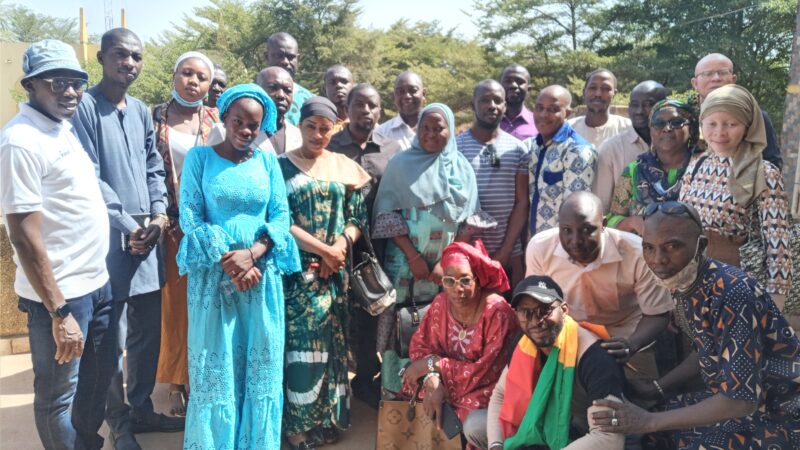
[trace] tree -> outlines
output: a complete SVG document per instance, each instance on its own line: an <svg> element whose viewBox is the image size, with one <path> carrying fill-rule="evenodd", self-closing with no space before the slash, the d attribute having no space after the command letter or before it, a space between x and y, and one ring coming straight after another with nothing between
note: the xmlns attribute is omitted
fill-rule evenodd
<svg viewBox="0 0 800 450"><path fill-rule="evenodd" d="M77 19L65 19L36 13L27 7L16 5L8 5L0 0L0 41L11 42L34 42L44 39L56 39L70 43L78 43L78 34Z"/></svg>

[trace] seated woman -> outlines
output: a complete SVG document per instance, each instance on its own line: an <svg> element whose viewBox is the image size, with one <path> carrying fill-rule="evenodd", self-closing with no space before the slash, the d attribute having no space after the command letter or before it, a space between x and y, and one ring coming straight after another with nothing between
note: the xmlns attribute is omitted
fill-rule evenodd
<svg viewBox="0 0 800 450"><path fill-rule="evenodd" d="M443 402L449 403L463 423L473 410L486 408L495 385L509 360L519 331L519 325L513 309L499 293L509 289L507 277L500 263L491 259L479 240L475 247L461 242L452 243L444 249L441 262L444 272L442 279L444 291L435 298L411 341L409 353L411 363L403 374L406 393L413 393L417 383L423 383L424 395L423 408L430 418L441 424Z"/></svg>
<svg viewBox="0 0 800 450"><path fill-rule="evenodd" d="M444 248L455 240L468 241L475 229L495 227L497 223L477 213L479 206L475 174L469 162L456 148L453 113L446 105L435 103L424 108L420 114L418 132L410 148L395 155L389 162L382 178L375 202L375 229L372 236L377 239L389 239L385 254L384 267L397 292L397 304L409 303L413 291L415 301L428 303L439 293L442 269L439 263ZM394 310L388 310L380 316L377 349L380 353L393 348L395 314Z"/></svg>
<svg viewBox="0 0 800 450"><path fill-rule="evenodd" d="M727 85L714 90L703 102L700 117L703 135L708 144L708 156L699 158L688 166L683 178L679 199L695 208L701 216L705 235L709 238L708 255L728 264L741 267L739 248L750 239L760 236L763 247L757 254L759 268L765 268L766 275L763 286L781 310L791 283L790 223L788 219L788 202L780 170L769 162L762 160L762 153L766 145L764 120L757 102L747 90L738 85Z"/></svg>
<svg viewBox="0 0 800 450"><path fill-rule="evenodd" d="M666 412L646 412L629 402L620 403L598 400L594 404L614 410L592 413L592 420L603 432L628 433L665 431L661 444L648 448L682 449L800 449L800 340L769 296L754 280L740 269L707 257L705 251L708 242L703 233L703 225L695 209L680 202L653 203L644 214L643 252L646 263L658 278L658 283L671 289L676 302L676 316L681 327L690 337L696 351L677 368L651 385L661 395L679 392L686 380L701 373L705 388L697 392L679 394L666 402ZM639 394L648 394L634 386Z"/></svg>
<svg viewBox="0 0 800 450"><path fill-rule="evenodd" d="M643 223L641 215L645 207L654 202L677 200L681 185L680 181L695 150L699 132L698 120L690 104L676 100L661 100L651 109L650 122L651 148L626 167L616 184L608 217L608 226L634 233L641 236Z"/></svg>

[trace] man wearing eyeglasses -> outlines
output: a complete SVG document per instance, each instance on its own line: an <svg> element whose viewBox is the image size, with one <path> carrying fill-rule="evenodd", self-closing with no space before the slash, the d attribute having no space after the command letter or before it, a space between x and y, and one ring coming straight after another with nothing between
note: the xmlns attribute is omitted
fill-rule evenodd
<svg viewBox="0 0 800 450"><path fill-rule="evenodd" d="M167 200L163 161L155 146L154 128L150 111L143 102L127 94L128 89L140 74L143 64L142 44L136 34L124 28L117 28L105 32L97 58L103 69L102 80L86 92L72 121L77 135L94 164L110 221L111 238L109 252L106 258L114 298L115 316L119 323L118 369L110 385L106 418L111 430L109 437L115 449L140 449L133 433L157 431L179 431L183 429L183 420L155 413L150 397L154 388L160 348L161 322L161 289L164 279L158 242L167 223L166 214ZM127 401L123 390L122 361L123 349L127 349ZM127 321L120 320L125 314Z"/></svg>
<svg viewBox="0 0 800 450"><path fill-rule="evenodd" d="M728 84L736 84L737 78L732 60L720 53L711 53L700 59L695 68L695 75L691 80L692 87L700 96L701 102L715 89ZM765 123L767 142L762 154L762 158L772 163L778 168L782 168L782 159L778 142L774 128L766 112L762 108L762 113Z"/></svg>
<svg viewBox="0 0 800 450"><path fill-rule="evenodd" d="M642 255L640 238L633 234L606 227L606 221L599 198L590 192L578 192L568 197L561 206L558 216L558 227L538 234L530 240L526 252L527 274L544 274L550 276L561 286L565 286L565 298L569 302L573 317L579 321L587 321L605 326L612 337L601 345L622 364L630 361L635 370L629 367L628 375L635 377L654 377L658 375L654 352L649 347L668 324L668 315L674 306L667 289L658 285L654 274L648 270Z"/></svg>
<svg viewBox="0 0 800 450"><path fill-rule="evenodd" d="M503 265L513 285L524 277L522 236L528 214L528 181L527 168L529 159L527 150L521 141L501 129L500 125L506 111L505 88L495 80L483 80L474 87L472 100L473 120L471 128L457 136L457 148L470 162L476 174L479 199L482 210L493 217L498 223L497 227L473 236L482 240L491 257Z"/></svg>
<svg viewBox="0 0 800 450"><path fill-rule="evenodd" d="M106 398L107 386L114 371L116 342L111 291L105 260L109 243L109 220L92 163L74 134L69 120L76 111L87 84L88 75L79 64L72 47L58 40L43 40L30 46L24 53L22 86L28 94L28 102L20 104L20 111L0 132L0 206L4 212L17 268L14 288L19 298L19 309L27 314L30 346L34 377L33 413L41 442L45 449L101 449L104 439L97 434L103 420Z"/></svg>
<svg viewBox="0 0 800 450"><path fill-rule="evenodd" d="M597 427L589 425L588 416L594 412L610 412L611 408L590 406L594 400L604 400L621 404L624 381L624 375L619 365L601 346L601 335L605 334L603 327L585 323L578 324L570 315L570 308L559 285L550 277L534 275L525 278L514 290L511 303L515 310L523 335L494 389L487 409L473 411L465 422L464 431L470 443L480 449L499 450L506 448L541 448L536 445L574 450L620 449L624 448L624 435L600 431ZM569 424L581 424L572 431ZM540 401L531 402L535 396Z"/></svg>

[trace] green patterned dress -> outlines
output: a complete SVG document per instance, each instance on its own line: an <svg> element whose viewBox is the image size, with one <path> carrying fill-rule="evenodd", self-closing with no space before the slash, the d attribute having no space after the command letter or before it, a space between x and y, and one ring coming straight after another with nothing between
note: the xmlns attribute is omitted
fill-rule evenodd
<svg viewBox="0 0 800 450"><path fill-rule="evenodd" d="M302 273L284 277L284 286L286 309L286 334L284 432L289 435L307 432L319 426L345 429L349 427L349 391L345 334L348 319L346 297L342 289L343 271L325 280L317 277L307 282ZM280 157L279 161L286 184L287 195L293 223L328 245L332 245L343 232L346 225L366 223L367 215L361 191L348 189L342 183L315 180L299 170L287 157ZM311 263L319 262L322 258L300 249L301 269L307 272Z"/></svg>

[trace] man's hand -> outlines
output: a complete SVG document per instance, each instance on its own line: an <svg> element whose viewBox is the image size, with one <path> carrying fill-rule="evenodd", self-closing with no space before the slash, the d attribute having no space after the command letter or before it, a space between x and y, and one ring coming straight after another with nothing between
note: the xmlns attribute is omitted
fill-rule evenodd
<svg viewBox="0 0 800 450"><path fill-rule="evenodd" d="M510 261L511 249L507 249L503 246L495 252L495 253L491 255L491 258L499 262L504 268L508 266Z"/></svg>
<svg viewBox="0 0 800 450"><path fill-rule="evenodd" d="M153 250L166 226L166 221L163 217L159 216L150 221L149 225L144 229L139 228L130 234L129 241L131 255L140 255L147 256Z"/></svg>
<svg viewBox="0 0 800 450"><path fill-rule="evenodd" d="M620 337L612 337L611 339L601 343L601 347L607 350L608 353L620 363L627 363L635 353L636 350L631 348L631 346L627 339Z"/></svg>
<svg viewBox="0 0 800 450"><path fill-rule="evenodd" d="M64 364L81 357L84 347L84 336L78 324L75 320L71 313L63 318L52 319L52 332L56 347L55 359L60 364Z"/></svg>

